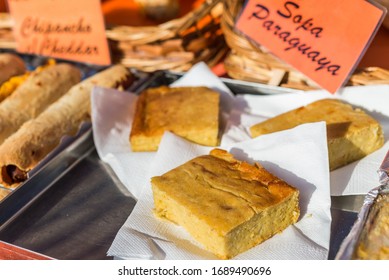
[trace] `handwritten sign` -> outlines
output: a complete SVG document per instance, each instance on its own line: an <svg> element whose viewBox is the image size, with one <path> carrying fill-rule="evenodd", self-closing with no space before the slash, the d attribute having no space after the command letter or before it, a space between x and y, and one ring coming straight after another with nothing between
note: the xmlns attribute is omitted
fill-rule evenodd
<svg viewBox="0 0 389 280"><path fill-rule="evenodd" d="M273 53L309 77L322 87L333 93L342 86L359 61L382 21L386 11L364 0L330 0L322 1L300 0L291 1L279 0L249 0L236 24L236 28L253 40L267 48Z"/></svg>
<svg viewBox="0 0 389 280"><path fill-rule="evenodd" d="M89 63L99 65L107 65L111 63L108 45L105 33L104 19L102 13L100 0L8 0L10 12L15 22L14 33L17 44L17 50L22 53L35 54L52 57Z"/></svg>

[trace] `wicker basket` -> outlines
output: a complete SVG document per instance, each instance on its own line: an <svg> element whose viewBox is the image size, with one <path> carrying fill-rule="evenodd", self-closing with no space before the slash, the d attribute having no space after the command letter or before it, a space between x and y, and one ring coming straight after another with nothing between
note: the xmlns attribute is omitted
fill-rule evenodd
<svg viewBox="0 0 389 280"><path fill-rule="evenodd" d="M114 62L120 63L126 66L149 72L157 70L163 70L186 71L194 64L200 61L205 61L208 65L213 66L224 57L228 49L223 36L220 26L220 20L223 9L222 0L210 1L204 2L201 6L182 17L156 26L146 27L116 26L110 29L106 32L113 55Z"/></svg>
<svg viewBox="0 0 389 280"><path fill-rule="evenodd" d="M263 47L252 44L246 37L239 33L235 32L234 27L235 19L241 10L244 1L240 0L224 0L224 11L221 20L222 29L227 43L231 50L224 63L227 72L232 78L243 80L273 85L301 89L305 90L317 88L316 84L305 76L271 54Z"/></svg>
<svg viewBox="0 0 389 280"><path fill-rule="evenodd" d="M261 46L252 44L245 36L235 31L234 28L235 19L242 9L243 0L224 0L224 11L221 20L222 29L227 43L231 50L224 62L227 73L233 78L243 80L291 88L306 90L319 88L314 82L284 62L274 56ZM348 83L350 85L385 84L389 84L388 71L377 67L370 67L365 69L358 69L351 77Z"/></svg>
<svg viewBox="0 0 389 280"><path fill-rule="evenodd" d="M356 70L350 78L348 82L348 85L364 85L385 84L389 84L389 70L383 69L379 67L366 67L368 68L360 69Z"/></svg>

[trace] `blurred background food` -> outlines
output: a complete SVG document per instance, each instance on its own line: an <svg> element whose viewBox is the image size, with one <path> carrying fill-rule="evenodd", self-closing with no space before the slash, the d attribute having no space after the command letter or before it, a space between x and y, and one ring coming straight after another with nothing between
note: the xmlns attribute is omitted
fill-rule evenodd
<svg viewBox="0 0 389 280"><path fill-rule="evenodd" d="M141 12L145 14L148 18L159 21L165 21L170 20L176 18L179 14L179 10L180 8L178 0L133 0L140 8Z"/></svg>
<svg viewBox="0 0 389 280"><path fill-rule="evenodd" d="M159 24L171 19L181 17L202 4L204 0L130 0L104 0L102 3L102 7L107 25L147 26ZM174 5L174 12L167 17L163 18L153 17L152 13L148 17L146 12L140 9L140 4L149 2L149 6L146 5L150 10L158 4L161 5L170 4Z"/></svg>

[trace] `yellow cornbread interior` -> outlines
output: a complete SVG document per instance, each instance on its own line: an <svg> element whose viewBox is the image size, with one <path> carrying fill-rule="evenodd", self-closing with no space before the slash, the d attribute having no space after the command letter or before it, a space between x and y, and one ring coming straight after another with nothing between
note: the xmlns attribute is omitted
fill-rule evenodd
<svg viewBox="0 0 389 280"><path fill-rule="evenodd" d="M198 157L160 176L151 179L155 206L155 214L159 217L167 219L182 226L198 241L208 250L223 259L231 258L255 246L296 222L299 216L298 195L298 190L274 176L258 165L253 165L234 159L232 155L223 150L215 149L210 154Z"/></svg>
<svg viewBox="0 0 389 280"><path fill-rule="evenodd" d="M133 151L153 151L157 150L161 139L165 131L170 131L193 142L203 145L214 146L218 145L219 119L219 93L205 87L184 87L170 88L162 85L161 87L149 89L142 93L138 99L135 113L130 136L131 147Z"/></svg>
<svg viewBox="0 0 389 280"><path fill-rule="evenodd" d="M358 244L357 249L353 258L355 259L370 260L389 260L389 195L380 195L374 204L371 209L363 230Z"/></svg>
<svg viewBox="0 0 389 280"><path fill-rule="evenodd" d="M355 109L350 105L336 99L323 99L277 116L255 125L250 128L251 135L254 137L295 127L301 124L321 121L325 121L327 126L327 134L330 169L333 170L356 160L360 159L382 147L384 143L384 138L382 129L380 124L373 118L360 109Z"/></svg>

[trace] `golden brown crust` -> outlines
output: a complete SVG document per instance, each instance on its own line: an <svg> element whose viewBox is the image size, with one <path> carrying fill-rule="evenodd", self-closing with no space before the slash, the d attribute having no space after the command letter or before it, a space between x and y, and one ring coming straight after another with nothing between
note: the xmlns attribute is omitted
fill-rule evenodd
<svg viewBox="0 0 389 280"><path fill-rule="evenodd" d="M379 123L373 118L360 109L355 109L350 105L343 102L337 99L323 99L304 106L279 115L257 124L250 128L252 137L256 137L262 135L295 127L301 124L312 122L325 121L327 125L327 135L330 165L330 169L333 170L365 156L382 147L384 143L383 131Z"/></svg>
<svg viewBox="0 0 389 280"><path fill-rule="evenodd" d="M165 131L170 131L193 142L204 145L214 146L218 145L219 118L219 94L211 89L204 87L183 87L171 88L164 86L156 88L148 89L139 96L137 103L130 136L131 147L133 151L152 151L157 150L160 141Z"/></svg>
<svg viewBox="0 0 389 280"><path fill-rule="evenodd" d="M0 145L8 137L19 129L21 125L27 121L36 117L48 107L52 103L62 96L65 93L75 84L79 82L81 78L81 73L77 68L68 64L59 64L57 65L49 66L37 73L32 73L25 82L20 85L13 93L13 94L0 103Z"/></svg>
<svg viewBox="0 0 389 280"><path fill-rule="evenodd" d="M222 258L230 258L260 243L283 230L289 225L297 221L299 215L298 196L298 190L270 173L258 164L253 165L234 159L232 155L223 150L215 149L208 155L198 157L168 172L161 176L153 177L152 182L156 214L160 217L165 218L181 225L208 249Z"/></svg>
<svg viewBox="0 0 389 280"><path fill-rule="evenodd" d="M18 56L13 54L6 53L4 54L0 54L0 84L4 83L12 77L18 75L25 73L26 69L25 65L22 59Z"/></svg>
<svg viewBox="0 0 389 280"><path fill-rule="evenodd" d="M36 166L50 151L58 145L62 137L66 135L74 135L78 130L82 122L90 121L90 94L93 87L96 86L116 88L124 83L128 82L130 75L129 71L123 66L118 65L112 67L93 76L72 87L64 96L51 105L41 114L36 118L27 122L15 133L8 138L0 147L0 163L1 173L0 180L5 186L10 187L21 182L16 182L7 177L6 170L13 166L17 167L18 171L26 173Z"/></svg>

